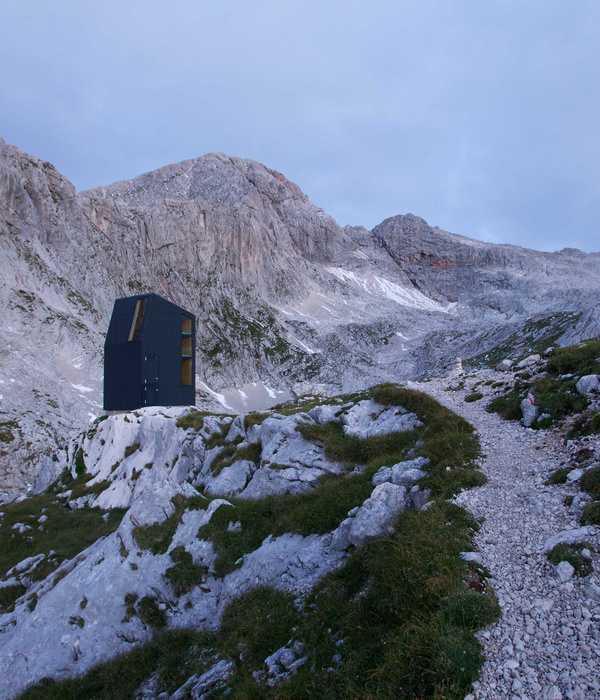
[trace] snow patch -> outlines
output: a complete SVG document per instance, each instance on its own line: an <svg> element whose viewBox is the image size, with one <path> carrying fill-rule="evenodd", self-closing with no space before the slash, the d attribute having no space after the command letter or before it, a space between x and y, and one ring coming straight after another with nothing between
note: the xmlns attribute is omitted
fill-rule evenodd
<svg viewBox="0 0 600 700"><path fill-rule="evenodd" d="M73 384L72 382L72 386L76 389L81 392L92 392L93 390L94 389L81 385Z"/></svg>
<svg viewBox="0 0 600 700"><path fill-rule="evenodd" d="M391 281L375 275L362 276L342 268L328 267L326 270L341 281L357 285L369 294L386 298L400 305L427 310L447 312L447 308L415 289L408 289Z"/></svg>

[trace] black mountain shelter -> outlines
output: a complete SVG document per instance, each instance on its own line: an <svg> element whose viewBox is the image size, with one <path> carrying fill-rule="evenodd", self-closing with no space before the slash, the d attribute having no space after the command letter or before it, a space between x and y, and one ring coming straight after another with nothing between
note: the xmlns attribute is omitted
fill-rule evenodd
<svg viewBox="0 0 600 700"><path fill-rule="evenodd" d="M134 410L144 406L154 406L195 405L195 316L169 301L155 294L154 293L122 298L115 300L104 348L104 410Z"/></svg>

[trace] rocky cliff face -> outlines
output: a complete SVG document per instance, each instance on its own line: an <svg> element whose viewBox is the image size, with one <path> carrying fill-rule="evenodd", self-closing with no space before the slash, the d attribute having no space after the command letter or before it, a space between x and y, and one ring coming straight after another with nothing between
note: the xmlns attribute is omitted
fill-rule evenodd
<svg viewBox="0 0 600 700"><path fill-rule="evenodd" d="M115 297L154 291L193 311L199 319L197 359L199 402L213 407L217 398L232 411L268 404L318 385L330 393L364 387L385 379L402 379L441 370L457 355L484 360L487 351L503 340L527 351L532 343L566 337L571 341L600 332L598 319L600 255L568 251L550 254L482 243L434 229L414 215L393 217L370 232L361 227L341 227L281 174L252 161L214 154L172 165L127 181L80 193L50 165L0 141L0 303L2 308L0 390L0 491L11 497L22 490L38 469L40 454L50 454L65 438L101 412L102 344Z"/></svg>

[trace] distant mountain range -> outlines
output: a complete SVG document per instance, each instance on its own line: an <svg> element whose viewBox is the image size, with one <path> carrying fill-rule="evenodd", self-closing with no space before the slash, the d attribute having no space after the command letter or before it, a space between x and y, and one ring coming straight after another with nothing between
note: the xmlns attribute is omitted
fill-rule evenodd
<svg viewBox="0 0 600 700"><path fill-rule="evenodd" d="M391 217L373 229L339 225L281 174L256 162L215 153L173 165L110 186L80 192L49 163L26 154L0 140L0 499L15 496L33 480L42 455L49 455L102 411L102 356L104 337L115 298L153 291L192 311L197 317L197 398L200 406L241 411L268 406L297 394L319 391L335 394L390 380L411 379L447 371L458 355L475 366L555 343L565 344L600 334L600 256L571 249L546 254L513 246L488 244L430 227L424 220L411 214Z"/></svg>

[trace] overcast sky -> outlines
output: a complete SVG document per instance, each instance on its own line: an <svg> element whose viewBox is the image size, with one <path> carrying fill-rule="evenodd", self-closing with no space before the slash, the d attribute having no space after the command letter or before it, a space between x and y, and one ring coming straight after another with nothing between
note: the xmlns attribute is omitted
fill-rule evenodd
<svg viewBox="0 0 600 700"><path fill-rule="evenodd" d="M93 3L80 0L2 0L0 6L2 88L0 92L0 137L53 164L80 190L128 178L161 166L214 151L255 159L285 174L341 224L374 226L389 216L413 212L440 228L486 241L514 243L546 251L575 246L587 251L600 251L600 0L105 0Z"/></svg>

